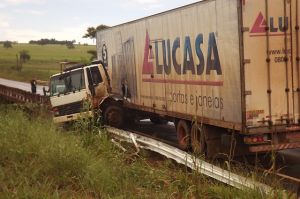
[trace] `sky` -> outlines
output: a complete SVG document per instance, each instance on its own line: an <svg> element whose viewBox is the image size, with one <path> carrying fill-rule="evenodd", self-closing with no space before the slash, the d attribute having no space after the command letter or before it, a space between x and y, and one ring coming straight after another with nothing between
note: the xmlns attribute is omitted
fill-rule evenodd
<svg viewBox="0 0 300 199"><path fill-rule="evenodd" d="M0 41L16 41L20 43L26 43L31 40L38 40L42 38L61 40L76 40L76 42L93 44L95 40L82 38L85 33L87 28L91 26L95 27L101 24L112 26L137 19L168 10L192 3L197 2L197 0L104 0L20 0L0 0Z"/></svg>

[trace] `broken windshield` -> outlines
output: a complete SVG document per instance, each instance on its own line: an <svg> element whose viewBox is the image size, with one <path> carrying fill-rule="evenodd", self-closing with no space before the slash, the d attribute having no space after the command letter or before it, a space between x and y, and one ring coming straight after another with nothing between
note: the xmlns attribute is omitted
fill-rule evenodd
<svg viewBox="0 0 300 199"><path fill-rule="evenodd" d="M54 76L50 79L50 92L51 96L56 96L60 94L66 94L72 92L79 91L83 89L85 89L85 84L83 72L83 68L79 70L73 71L64 73L60 75Z"/></svg>

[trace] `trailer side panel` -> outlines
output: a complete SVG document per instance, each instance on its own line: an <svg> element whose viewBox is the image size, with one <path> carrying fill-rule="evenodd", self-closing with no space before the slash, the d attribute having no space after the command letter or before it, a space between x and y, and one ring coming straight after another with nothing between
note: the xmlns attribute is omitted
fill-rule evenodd
<svg viewBox="0 0 300 199"><path fill-rule="evenodd" d="M177 9L111 28L97 33L97 44L98 58L102 60L107 64L112 81L113 92L123 95L126 100L134 105L146 108L150 111L162 113L169 115L182 115L190 117L198 116L199 120L221 126L232 123L232 128L240 126L242 121L241 100L240 58L238 8L238 0L210 0L197 3Z"/></svg>

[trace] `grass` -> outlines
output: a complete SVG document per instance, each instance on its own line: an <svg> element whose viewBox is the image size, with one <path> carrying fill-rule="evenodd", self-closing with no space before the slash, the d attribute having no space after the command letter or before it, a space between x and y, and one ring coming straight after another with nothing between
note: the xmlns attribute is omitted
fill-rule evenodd
<svg viewBox="0 0 300 199"><path fill-rule="evenodd" d="M75 49L69 49L64 45L47 45L21 44L14 44L12 48L5 48L2 46L0 46L0 77L15 80L28 82L30 79L35 78L46 81L48 80L50 76L60 71L59 62L64 61L68 61L87 62L90 58L90 54L87 53L88 50L94 50L97 48L94 46L75 45ZM16 68L16 55L22 50L27 50L31 57L30 61L26 62L23 66L22 71L18 71L12 68Z"/></svg>
<svg viewBox="0 0 300 199"><path fill-rule="evenodd" d="M138 157L133 154L135 148L122 144L127 148L127 152L123 152L110 142L104 131L97 127L92 126L84 119L75 125L73 129L68 131L59 129L40 111L36 107L21 109L11 105L7 106L1 105L0 111L0 198L177 198L272 198L253 190L238 190L217 182L197 173L188 171L184 166L180 166L171 161L143 150Z"/></svg>

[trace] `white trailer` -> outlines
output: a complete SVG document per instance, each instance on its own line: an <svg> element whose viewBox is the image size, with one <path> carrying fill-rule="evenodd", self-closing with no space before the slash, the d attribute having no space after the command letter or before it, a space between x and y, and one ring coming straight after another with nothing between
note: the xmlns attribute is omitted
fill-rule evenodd
<svg viewBox="0 0 300 199"><path fill-rule="evenodd" d="M300 6L296 0L205 0L196 3L116 26L97 32L97 47L98 57L102 62L108 73L111 90L109 89L111 95L120 96L120 106L127 113L149 117L155 122L160 122L162 118L175 121L180 147L186 149L191 145L195 151L206 152L219 151L235 142L240 152L261 152L300 147L300 133L299 102L300 98L299 11ZM101 105L107 98L99 102L99 107L106 107Z"/></svg>

